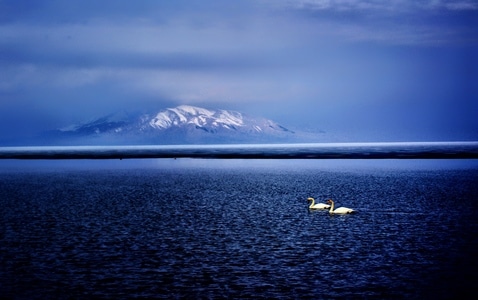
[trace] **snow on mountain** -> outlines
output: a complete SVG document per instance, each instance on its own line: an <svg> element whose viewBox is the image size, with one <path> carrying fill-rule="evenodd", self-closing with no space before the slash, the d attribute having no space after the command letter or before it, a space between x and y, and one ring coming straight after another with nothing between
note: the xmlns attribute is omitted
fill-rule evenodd
<svg viewBox="0 0 478 300"><path fill-rule="evenodd" d="M183 105L175 108L170 108L160 112L152 119L150 120L149 125L154 128L161 129L167 129L173 127L182 127L190 125L193 125L197 128L221 128L231 130L236 130L241 127L246 128L250 127L255 129L257 131L262 131L261 125L256 124L252 125L247 123L257 123L257 120L250 119L246 120L241 113L232 111L222 110L210 110L192 106ZM269 121L272 126L273 122Z"/></svg>
<svg viewBox="0 0 478 300"><path fill-rule="evenodd" d="M148 123L154 128L165 129L175 126L181 126L187 124L193 124L197 126L215 126L232 124L243 125L242 117L238 112L236 117L228 111L213 111L202 108L184 105L174 108L170 108L160 112Z"/></svg>
<svg viewBox="0 0 478 300"><path fill-rule="evenodd" d="M114 114L75 126L70 126L57 132L63 138L75 139L77 143L100 144L153 144L190 143L231 143L238 142L249 143L286 142L297 137L294 132L269 119L252 117L239 112L226 110L215 110L186 105L182 105L174 108L169 108L158 112L138 115L124 114Z"/></svg>

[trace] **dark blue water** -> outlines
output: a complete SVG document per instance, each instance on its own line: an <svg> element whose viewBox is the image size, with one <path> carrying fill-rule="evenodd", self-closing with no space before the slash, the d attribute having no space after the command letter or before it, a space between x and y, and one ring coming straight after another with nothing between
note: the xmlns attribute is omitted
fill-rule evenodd
<svg viewBox="0 0 478 300"><path fill-rule="evenodd" d="M264 298L399 298L453 298L467 293L476 294L478 263L478 167L448 167L447 163L432 165L422 161L400 162L385 166L387 162L356 162L290 161L284 163L256 161L203 161L183 160L171 161L157 160L148 168L143 161L135 165L98 168L102 162L72 166L51 162L52 167L9 167L0 172L0 295L4 298L22 299L75 298ZM311 196L322 202L332 197L338 206L346 206L358 210L356 215L331 216L325 211L308 211L306 198Z"/></svg>

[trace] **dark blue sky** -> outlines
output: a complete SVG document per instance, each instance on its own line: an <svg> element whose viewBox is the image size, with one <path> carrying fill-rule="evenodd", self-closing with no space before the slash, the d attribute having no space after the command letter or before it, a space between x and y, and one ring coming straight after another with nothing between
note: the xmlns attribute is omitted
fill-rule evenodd
<svg viewBox="0 0 478 300"><path fill-rule="evenodd" d="M72 1L62 0L40 1L0 1L0 136L6 137L51 128L61 127L120 110L160 109L186 104L211 108L232 109L273 119L287 127L293 127L326 130L328 139L339 141L478 140L478 1L465 0L405 1L258 0L254 1Z"/></svg>

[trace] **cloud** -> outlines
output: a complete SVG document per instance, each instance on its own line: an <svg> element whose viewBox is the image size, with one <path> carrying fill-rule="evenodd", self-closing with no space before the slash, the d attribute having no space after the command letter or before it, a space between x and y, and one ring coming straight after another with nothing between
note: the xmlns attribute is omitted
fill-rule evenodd
<svg viewBox="0 0 478 300"><path fill-rule="evenodd" d="M274 24L271 19L260 17L260 12L248 15L239 25L233 18L225 20L222 15L210 20L203 16L203 22L193 21L187 17L191 13L197 15L188 8L185 16L176 12L177 17L165 22L131 17L127 20L119 22L115 17L105 20L94 19L84 23L69 23L58 26L50 20L40 24L22 23L11 23L0 26L0 50L3 54L0 63L9 68L10 75L3 78L0 88L50 86L54 88L87 88L108 82L118 82L121 87L131 87L140 95L150 96L155 93L161 93L179 101L189 101L231 99L241 98L245 101L280 98L274 91L283 90L284 82L274 82L280 77L273 73L298 63L293 61L298 40L285 24Z"/></svg>
<svg viewBox="0 0 478 300"><path fill-rule="evenodd" d="M414 10L446 9L455 10L478 10L478 3L474 0L452 1L454 0L438 0L420 1L398 0L387 1L373 0L284 0L283 4L292 7L300 9L325 10L344 11L352 11L357 10L366 11L376 11L401 13Z"/></svg>
<svg viewBox="0 0 478 300"><path fill-rule="evenodd" d="M477 2L473 0L466 1L453 1L437 0L433 1L430 1L427 6L436 9L446 9L450 10L467 11L474 11L478 10L478 4Z"/></svg>
<svg viewBox="0 0 478 300"><path fill-rule="evenodd" d="M310 20L309 25L315 23L315 28L326 28L330 35L348 41L377 42L386 45L409 45L438 46L455 44L474 43L478 42L477 38L469 38L478 35L478 3L474 1L446 1L442 0L428 1L407 1L403 0L385 1L365 0L361 1L343 0L292 0L282 2L282 9L295 11L301 16Z"/></svg>
<svg viewBox="0 0 478 300"><path fill-rule="evenodd" d="M32 107L32 113L66 122L86 116L148 105L160 108L177 104L192 104L249 110L260 108L269 113L291 118L311 120L321 126L324 118L336 125L352 112L370 119L382 120L381 111L390 119L398 119L411 108L404 104L417 102L429 104L433 97L443 108L458 94L468 99L463 82L475 82L478 21L475 2L469 1L320 1L316 0L278 1L261 0L249 1L137 1L107 0L103 1L51 0L26 2L2 0L0 6L0 118ZM401 112L400 117L392 118L390 106ZM421 105L418 111L427 111L426 105ZM376 105L384 109L372 109Z"/></svg>

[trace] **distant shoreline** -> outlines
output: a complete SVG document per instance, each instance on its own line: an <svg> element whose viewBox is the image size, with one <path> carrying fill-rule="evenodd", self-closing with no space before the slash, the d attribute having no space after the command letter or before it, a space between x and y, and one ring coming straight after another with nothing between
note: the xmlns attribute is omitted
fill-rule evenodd
<svg viewBox="0 0 478 300"><path fill-rule="evenodd" d="M21 147L0 147L0 159L125 159L158 158L203 158L226 159L368 159L478 159L478 142L422 142L334 143L294 144L229 144L207 145L154 145L132 146L43 146Z"/></svg>

